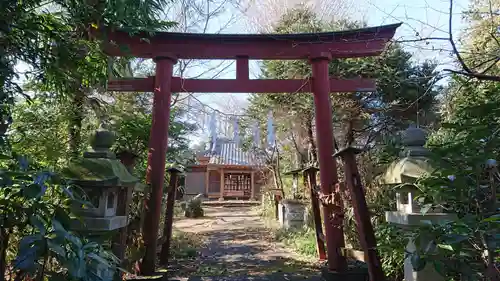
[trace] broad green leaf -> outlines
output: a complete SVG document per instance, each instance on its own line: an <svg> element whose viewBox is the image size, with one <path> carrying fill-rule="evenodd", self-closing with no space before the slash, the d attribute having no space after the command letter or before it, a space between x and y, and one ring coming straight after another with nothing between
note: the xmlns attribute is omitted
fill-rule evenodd
<svg viewBox="0 0 500 281"><path fill-rule="evenodd" d="M55 253L62 257L64 257L66 256L66 252L62 246L56 242L52 240L49 239L47 242L49 249Z"/></svg>
<svg viewBox="0 0 500 281"><path fill-rule="evenodd" d="M68 213L69 211L69 210L62 208L57 206L56 208L55 206L54 219L58 221L64 229L69 229L71 226L71 219Z"/></svg>
<svg viewBox="0 0 500 281"><path fill-rule="evenodd" d="M35 227L42 235L44 235L46 234L46 230L44 222L36 215L34 215L30 217L30 222L34 228Z"/></svg>
<svg viewBox="0 0 500 281"><path fill-rule="evenodd" d="M446 271L445 266L445 265L442 261L436 260L432 262L434 263L433 264L434 268L440 275L445 276Z"/></svg>
<svg viewBox="0 0 500 281"><path fill-rule="evenodd" d="M23 237L19 244L20 251L23 251L27 249L32 248L32 246L35 242L40 241L43 239L43 236L39 234L35 234L31 235Z"/></svg>
<svg viewBox="0 0 500 281"><path fill-rule="evenodd" d="M83 256L80 256L76 257L78 267L77 265L77 268L76 277L82 278L81 277L85 276L85 273L87 268L86 263Z"/></svg>
<svg viewBox="0 0 500 281"><path fill-rule="evenodd" d="M68 195L69 198L74 199L75 199L75 198L72 191L71 192L70 188L62 188L63 192L67 195Z"/></svg>
<svg viewBox="0 0 500 281"><path fill-rule="evenodd" d="M496 214L494 215L493 215L489 217L484 219L483 222L500 222L500 214Z"/></svg>
<svg viewBox="0 0 500 281"><path fill-rule="evenodd" d="M82 247L83 246L81 241L78 237L71 234L69 234L65 237L73 244L74 247L72 248L77 252L78 256L83 256Z"/></svg>
<svg viewBox="0 0 500 281"><path fill-rule="evenodd" d="M438 247L446 250L453 251L454 251L453 247L451 245L445 244L438 244Z"/></svg>
<svg viewBox="0 0 500 281"><path fill-rule="evenodd" d="M33 199L38 197L41 194L42 190L41 186L37 184L30 184L22 189L23 193L24 196L29 199Z"/></svg>
<svg viewBox="0 0 500 281"><path fill-rule="evenodd" d="M86 244L83 247L84 250L93 250L94 248L98 248L99 246L99 244L95 242L90 242Z"/></svg>
<svg viewBox="0 0 500 281"><path fill-rule="evenodd" d="M55 233L56 232L59 236L65 237L69 235L65 228L64 228L60 222L55 219L53 219L52 221L52 225Z"/></svg>
<svg viewBox="0 0 500 281"><path fill-rule="evenodd" d="M107 260L100 256L94 253L89 253L87 256L92 259L108 267L111 267L111 265L108 260Z"/></svg>
<svg viewBox="0 0 500 281"><path fill-rule="evenodd" d="M19 251L18 255L14 261L14 268L27 271L34 268L37 264L36 261L38 258L38 247L34 246L34 247L27 248L26 250Z"/></svg>
<svg viewBox="0 0 500 281"><path fill-rule="evenodd" d="M449 244L454 244L459 243L468 239L469 237L464 235L456 234L446 234L448 235L444 235L443 238L444 242L448 243Z"/></svg>

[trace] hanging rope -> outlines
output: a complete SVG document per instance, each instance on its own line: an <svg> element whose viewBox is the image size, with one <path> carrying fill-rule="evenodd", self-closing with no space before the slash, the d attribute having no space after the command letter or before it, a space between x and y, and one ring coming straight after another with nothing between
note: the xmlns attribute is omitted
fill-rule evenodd
<svg viewBox="0 0 500 281"><path fill-rule="evenodd" d="M178 100L178 103L187 108L187 115L193 120L197 120L201 130L204 134L208 132L208 136L211 140L212 144L211 150L214 151L216 142L218 137L223 137L231 139L239 145L240 143L240 124L239 122L241 117L249 118L252 125L253 145L256 148L261 148L261 143L260 126L257 120L253 120L251 116L243 114L231 114L222 112L202 102L190 93L186 98ZM267 134L265 143L268 148L271 148L275 146L275 130L272 110L271 109L268 113L266 130Z"/></svg>
<svg viewBox="0 0 500 281"><path fill-rule="evenodd" d="M210 134L212 141L212 146L211 150L214 151L215 151L217 136L217 127L216 112L213 112L211 118L210 122L210 126L209 131L210 129Z"/></svg>
<svg viewBox="0 0 500 281"><path fill-rule="evenodd" d="M253 126L253 143L255 148L260 148L260 131L259 126L257 121L254 121Z"/></svg>
<svg viewBox="0 0 500 281"><path fill-rule="evenodd" d="M274 147L275 140L274 127L273 122L273 118L272 111L269 111L268 115L267 126L267 146L270 148Z"/></svg>
<svg viewBox="0 0 500 281"><path fill-rule="evenodd" d="M239 146L240 143L239 136L238 117L234 117L233 122L233 139L237 146Z"/></svg>

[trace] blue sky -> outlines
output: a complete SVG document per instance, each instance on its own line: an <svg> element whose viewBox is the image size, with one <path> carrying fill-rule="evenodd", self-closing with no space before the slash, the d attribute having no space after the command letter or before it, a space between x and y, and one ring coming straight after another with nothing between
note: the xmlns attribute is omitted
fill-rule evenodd
<svg viewBox="0 0 500 281"><path fill-rule="evenodd" d="M422 37L448 37L449 17L449 0L429 0L412 2L405 0L361 0L357 6L360 10L352 9L352 18L361 19L367 22L369 26L374 26L402 22L403 24L396 33L395 39L407 40ZM414 54L413 60L433 59L438 61L441 68L452 66L453 60L447 51L451 48L446 41L430 41L429 44L423 43L404 43L404 47ZM225 112L234 113L242 110L245 106L248 95L244 94L234 94L214 93L210 94L196 95L199 100L208 105ZM463 27L460 13L467 9L469 0L454 0L453 31L455 37L459 35L459 31ZM248 33L248 22L240 19L222 32L227 33ZM219 78L235 78L235 66L231 65ZM259 67L258 62L252 62L250 72L255 79L259 74ZM218 30L217 24L224 21L224 15L209 27L209 31ZM204 69L190 69L188 76L196 75ZM198 141L205 136L192 137L193 142ZM235 12L228 9L227 13Z"/></svg>

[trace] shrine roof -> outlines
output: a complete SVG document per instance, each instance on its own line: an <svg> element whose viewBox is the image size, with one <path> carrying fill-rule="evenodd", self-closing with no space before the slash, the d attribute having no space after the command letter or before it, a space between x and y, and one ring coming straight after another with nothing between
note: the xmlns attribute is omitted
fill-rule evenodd
<svg viewBox="0 0 500 281"><path fill-rule="evenodd" d="M150 58L167 55L173 56L180 59L234 59L240 56L248 57L250 59L303 59L313 56L329 53L332 57L345 58L377 55L385 49L385 44L393 37L396 30L402 23L350 30L314 33L282 34L207 34L164 32L140 32L130 33L122 30L104 32L105 38L109 43L104 48L109 55L116 56L132 55L137 57ZM99 35L99 30L94 30L94 35Z"/></svg>
<svg viewBox="0 0 500 281"><path fill-rule="evenodd" d="M245 150L238 144L234 141L230 139L218 138L216 141L215 148L206 152L203 156L210 157L209 164L216 165L243 166L260 166L264 165L264 161L263 157L259 157L258 153L251 151Z"/></svg>

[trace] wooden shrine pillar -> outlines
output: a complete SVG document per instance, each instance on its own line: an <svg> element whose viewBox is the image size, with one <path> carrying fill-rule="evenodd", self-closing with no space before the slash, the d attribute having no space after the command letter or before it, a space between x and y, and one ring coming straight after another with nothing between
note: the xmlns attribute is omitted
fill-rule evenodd
<svg viewBox="0 0 500 281"><path fill-rule="evenodd" d="M305 175L307 178L307 185L306 185L309 189L310 193L312 210L315 227L316 236L316 240L317 250L318 256L321 261L326 260L327 256L325 250L324 238L321 219L320 209L320 205L317 192L315 191L317 186L316 179L316 175L318 170L312 167L305 170Z"/></svg>
<svg viewBox="0 0 500 281"><path fill-rule="evenodd" d="M224 200L224 188L225 184L224 179L225 178L224 175L224 169L222 168L220 168L220 193L219 200L222 201Z"/></svg>
<svg viewBox="0 0 500 281"><path fill-rule="evenodd" d="M377 245L373 227L370 218L370 213L368 209L365 196L356 162L355 155L362 151L352 147L348 147L336 153L336 156L342 157L344 161L344 172L346 185L348 186L356 221L356 225L360 243L363 248L365 257L365 262L367 263L370 280L383 281L385 278L376 248Z"/></svg>
<svg viewBox="0 0 500 281"><path fill-rule="evenodd" d="M175 58L162 56L155 58L156 66L156 72L154 90L152 121L149 144L148 160L147 183L150 184L150 195L148 201L143 229L143 233L145 248L145 255L142 262L140 270L142 275L151 275L155 273L155 269L157 245L158 234L162 202L165 170L165 166L168 138L171 96L171 83L173 72L173 67L176 62Z"/></svg>
<svg viewBox="0 0 500 281"><path fill-rule="evenodd" d="M206 169L206 171L204 177L205 191L205 195L208 199L209 197L209 193L210 175L210 170L207 164Z"/></svg>
<svg viewBox="0 0 500 281"><path fill-rule="evenodd" d="M160 256L160 263L163 265L168 265L169 255L172 236L173 221L174 211L174 206L176 197L176 193L178 186L178 181L180 170L173 168L169 169L170 177L169 188L168 188L166 208L164 224L164 228L163 235L165 238L161 251Z"/></svg>
<svg viewBox="0 0 500 281"><path fill-rule="evenodd" d="M252 170L251 173L251 193L250 200L254 200L256 199L255 196L255 171Z"/></svg>
<svg viewBox="0 0 500 281"><path fill-rule="evenodd" d="M292 174L292 198L296 198L298 194L298 188L299 176L299 172Z"/></svg>
<svg viewBox="0 0 500 281"><path fill-rule="evenodd" d="M328 195L332 193L334 189L334 185L338 183L337 168L335 159L333 157L334 149L334 145L331 102L329 95L330 91L329 74L329 62L332 56L328 53L323 53L311 58L312 71L313 76L312 81L315 110L316 131L318 147L321 190L323 194ZM347 263L345 258L342 254L342 250L345 246L342 219L332 220L332 209L327 207L323 207L325 226L325 232L327 248L328 269L333 272L344 272L347 268ZM337 225L333 225L334 221Z"/></svg>

